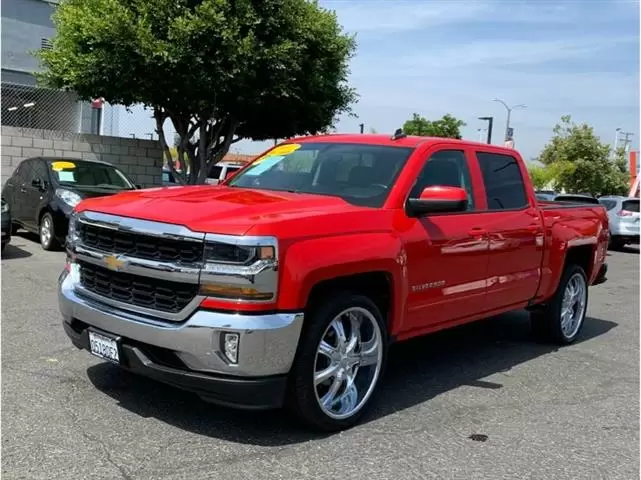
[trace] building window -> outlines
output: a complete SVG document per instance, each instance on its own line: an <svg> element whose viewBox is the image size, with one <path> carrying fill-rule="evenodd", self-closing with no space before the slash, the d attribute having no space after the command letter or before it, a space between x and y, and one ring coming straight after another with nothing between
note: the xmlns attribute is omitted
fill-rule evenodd
<svg viewBox="0 0 641 480"><path fill-rule="evenodd" d="M52 42L50 39L42 38L41 41L41 49L44 50L49 50L53 47Z"/></svg>

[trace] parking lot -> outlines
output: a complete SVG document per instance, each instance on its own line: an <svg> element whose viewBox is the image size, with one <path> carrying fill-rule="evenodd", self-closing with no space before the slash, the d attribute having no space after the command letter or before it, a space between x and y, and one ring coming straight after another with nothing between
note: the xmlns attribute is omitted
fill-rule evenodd
<svg viewBox="0 0 641 480"><path fill-rule="evenodd" d="M526 313L522 311L394 347L379 399L362 424L349 431L329 436L313 435L293 424L283 412L239 412L208 405L194 396L127 373L73 348L63 332L57 306L56 282L63 265L64 253L43 251L33 236L17 235L2 258L2 479L11 479L281 479L626 479L639 478L639 248L609 253L609 282L590 290L588 317L579 343L559 350L530 340Z"/></svg>

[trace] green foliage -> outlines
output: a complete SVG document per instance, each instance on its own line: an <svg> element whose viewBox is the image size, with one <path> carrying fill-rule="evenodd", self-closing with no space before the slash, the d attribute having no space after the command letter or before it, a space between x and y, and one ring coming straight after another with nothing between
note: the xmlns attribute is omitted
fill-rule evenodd
<svg viewBox="0 0 641 480"><path fill-rule="evenodd" d="M540 190L545 189L548 185L553 179L551 174L551 170L543 166L539 166L529 165L528 170L531 180L536 190Z"/></svg>
<svg viewBox="0 0 641 480"><path fill-rule="evenodd" d="M233 143L243 138L258 140L289 137L326 131L340 113L351 113L350 106L356 99L355 91L347 85L348 64L356 45L353 37L343 33L334 12L322 8L314 0L63 0L53 17L57 32L52 49L38 52L45 71L40 80L48 86L76 91L82 99L102 97L109 103L129 106L138 103L153 108L157 131L171 169L174 165L161 127L168 119L181 137L177 145L178 157L187 156L191 169L190 183L203 183L211 165L223 157Z"/></svg>
<svg viewBox="0 0 641 480"><path fill-rule="evenodd" d="M403 132L409 135L440 137L462 139L461 128L467 125L462 121L448 114L444 115L441 119L433 121L428 120L415 112L411 119L405 122L403 126Z"/></svg>
<svg viewBox="0 0 641 480"><path fill-rule="evenodd" d="M552 176L555 188L564 190L571 193L588 192L597 195L623 195L627 193L629 182L629 176L622 151L616 153L614 160L610 157L611 151L610 146L602 143L594 133L593 128L585 124L577 125L572 122L570 116L562 116L559 124L555 125L553 139L547 144L539 157L539 161L544 164Z"/></svg>

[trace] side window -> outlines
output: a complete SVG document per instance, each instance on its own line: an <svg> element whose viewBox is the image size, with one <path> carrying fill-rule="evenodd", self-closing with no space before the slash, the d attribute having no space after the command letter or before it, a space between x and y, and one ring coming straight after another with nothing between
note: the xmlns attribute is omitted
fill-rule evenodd
<svg viewBox="0 0 641 480"><path fill-rule="evenodd" d="M418 198L425 187L433 186L448 186L464 188L468 194L468 205L467 210L473 210L474 208L472 184L468 165L464 152L456 150L443 150L435 153L428 159L419 175L415 184L410 193L410 198Z"/></svg>
<svg viewBox="0 0 641 480"><path fill-rule="evenodd" d="M526 207L528 203L524 182L519 165L516 159L510 155L479 152L476 152L482 174L486 192L488 208L490 210L517 209Z"/></svg>
<svg viewBox="0 0 641 480"><path fill-rule="evenodd" d="M31 182L32 176L32 160L25 160L19 165L17 174L20 181L26 183Z"/></svg>
<svg viewBox="0 0 641 480"><path fill-rule="evenodd" d="M39 179L43 181L49 181L48 174L46 166L42 160L36 160L33 164L33 177Z"/></svg>

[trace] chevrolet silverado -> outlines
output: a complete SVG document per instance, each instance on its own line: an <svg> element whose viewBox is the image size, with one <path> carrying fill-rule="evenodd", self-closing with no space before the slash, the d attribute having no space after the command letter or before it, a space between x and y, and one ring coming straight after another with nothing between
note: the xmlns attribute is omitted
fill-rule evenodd
<svg viewBox="0 0 641 480"><path fill-rule="evenodd" d="M516 150L461 140L407 136L398 130L394 135L327 135L292 139L267 151L219 186L205 185L125 191L114 196L82 200L71 217L67 239L67 261L59 280L59 303L65 331L75 346L129 370L197 394L207 401L236 408L265 409L286 406L311 428L329 431L353 427L370 404L382 380L389 344L517 309L529 309L536 339L570 345L580 334L588 304L588 287L606 281L607 216L603 206L557 202L538 203L524 163Z"/></svg>

